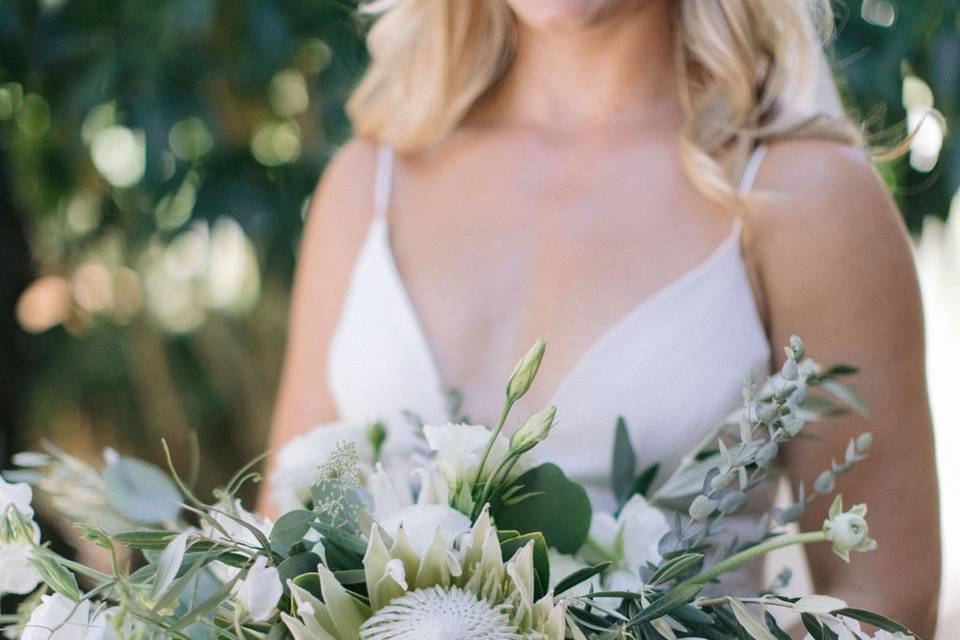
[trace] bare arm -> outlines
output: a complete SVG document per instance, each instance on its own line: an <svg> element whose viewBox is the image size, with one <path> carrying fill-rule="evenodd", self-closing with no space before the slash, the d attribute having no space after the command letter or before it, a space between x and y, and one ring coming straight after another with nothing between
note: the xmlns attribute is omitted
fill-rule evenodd
<svg viewBox="0 0 960 640"><path fill-rule="evenodd" d="M783 142L772 147L759 176L757 191L771 194L753 205L749 222L754 235L753 250L767 305L771 344L785 345L792 334L801 335L814 358L822 363L849 362L862 368L854 382L870 407L870 417L853 415L832 418L812 430L813 435L790 444L785 454L785 465L794 485L802 479L808 488L833 457L840 458L848 439L868 430L876 436L869 458L838 483L846 504L867 503L870 534L880 543L877 552L853 556L849 568L832 554L828 544L807 548L816 590L844 598L853 606L875 609L898 619L925 638L933 637L940 578L939 511L933 440L925 377L922 311L915 269L906 233L894 203L860 151L826 142ZM819 530L828 504L811 508L801 524L804 530ZM777 353L775 365L782 365L783 353Z"/></svg>
<svg viewBox="0 0 960 640"><path fill-rule="evenodd" d="M344 146L330 162L311 201L301 246L293 289L287 348L270 437L270 449L275 452L287 441L320 423L336 419L336 410L328 389L326 368L329 343L336 326L347 289L353 265L371 218L375 151L371 142L353 141ZM269 490L267 486L261 495L260 510L272 514L273 508L266 500ZM273 462L272 457L267 464L268 476Z"/></svg>

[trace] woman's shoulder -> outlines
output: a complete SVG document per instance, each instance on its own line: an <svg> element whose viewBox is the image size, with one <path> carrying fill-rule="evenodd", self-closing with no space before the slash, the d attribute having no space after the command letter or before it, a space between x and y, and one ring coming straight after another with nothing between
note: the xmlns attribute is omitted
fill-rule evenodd
<svg viewBox="0 0 960 640"><path fill-rule="evenodd" d="M758 263L768 295L775 298L785 295L822 294L834 288L838 295L850 295L854 290L867 291L894 284L914 272L908 235L900 213L864 150L854 146L819 140L789 140L771 144L760 168L748 206L747 223L751 231L753 259Z"/></svg>
<svg viewBox="0 0 960 640"><path fill-rule="evenodd" d="M866 151L856 146L823 140L786 140L771 143L759 170L748 208L748 220L756 236L778 253L790 246L811 243L821 250L852 248L865 243L876 248L888 243L902 244L906 234L902 219L886 187L875 170Z"/></svg>
<svg viewBox="0 0 960 640"><path fill-rule="evenodd" d="M312 195L307 216L307 227L305 231L305 242L315 240L324 244L332 244L352 246L359 243L373 216L374 190L378 144L368 139L353 138L340 147L326 164Z"/></svg>

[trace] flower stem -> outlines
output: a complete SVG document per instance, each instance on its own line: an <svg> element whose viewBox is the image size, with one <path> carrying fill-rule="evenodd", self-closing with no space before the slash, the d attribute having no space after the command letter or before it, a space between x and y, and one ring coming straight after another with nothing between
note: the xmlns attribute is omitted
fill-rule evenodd
<svg viewBox="0 0 960 640"><path fill-rule="evenodd" d="M473 482L474 487L479 485L483 470L486 462L497 438L498 438L502 430L509 412L512 407L513 401L508 398L503 407L496 427L488 441L480 460L476 475Z"/></svg>
<svg viewBox="0 0 960 640"><path fill-rule="evenodd" d="M825 541L827 537L823 531L817 531L788 535L778 536L744 550L727 558L705 571L687 580L682 584L703 584L729 571L738 567L755 558L760 557L776 549L799 544L808 544Z"/></svg>

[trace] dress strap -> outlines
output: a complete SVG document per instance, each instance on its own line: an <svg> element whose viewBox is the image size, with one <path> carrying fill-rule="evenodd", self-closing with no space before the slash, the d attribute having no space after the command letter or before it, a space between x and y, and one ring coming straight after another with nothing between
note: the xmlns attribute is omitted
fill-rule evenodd
<svg viewBox="0 0 960 640"><path fill-rule="evenodd" d="M745 195L751 192L756 178L763 160L767 151L767 146L761 144L756 147L747 162L743 172L739 189L740 195Z"/></svg>
<svg viewBox="0 0 960 640"><path fill-rule="evenodd" d="M389 207L389 203L392 184L394 157L394 151L392 146L381 143L378 149L375 178L374 193L374 219L386 219Z"/></svg>

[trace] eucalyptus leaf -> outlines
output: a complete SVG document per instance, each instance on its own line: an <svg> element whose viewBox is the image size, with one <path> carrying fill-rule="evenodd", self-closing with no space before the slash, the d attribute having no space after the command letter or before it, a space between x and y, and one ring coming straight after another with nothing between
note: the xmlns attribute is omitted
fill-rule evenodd
<svg viewBox="0 0 960 640"><path fill-rule="evenodd" d="M315 553L309 551L289 557L278 566L278 570L281 583L286 586L288 580L294 579L301 575L317 572L317 567L321 562L321 558Z"/></svg>
<svg viewBox="0 0 960 640"><path fill-rule="evenodd" d="M173 480L164 472L156 466L129 457L119 456L105 469L106 495L110 505L124 516L138 523L152 525L166 524L175 521L181 510L182 495Z"/></svg>
<svg viewBox="0 0 960 640"><path fill-rule="evenodd" d="M279 518L271 530L270 539L271 544L286 546L291 546L301 541L311 528L316 516L312 511L304 510L295 510L285 514Z"/></svg>
<svg viewBox="0 0 960 640"><path fill-rule="evenodd" d="M522 533L541 532L548 545L561 553L574 554L580 549L588 535L592 514L592 508L585 490L578 484L569 480L556 465L547 463L529 470L516 479L514 484L522 486L525 492L534 493L520 503L513 505L497 503L491 511L494 521L503 529L514 529Z"/></svg>
<svg viewBox="0 0 960 640"><path fill-rule="evenodd" d="M856 411L863 416L869 416L869 410L864 401L853 387L836 380L831 379L822 381L821 387L843 403Z"/></svg>

